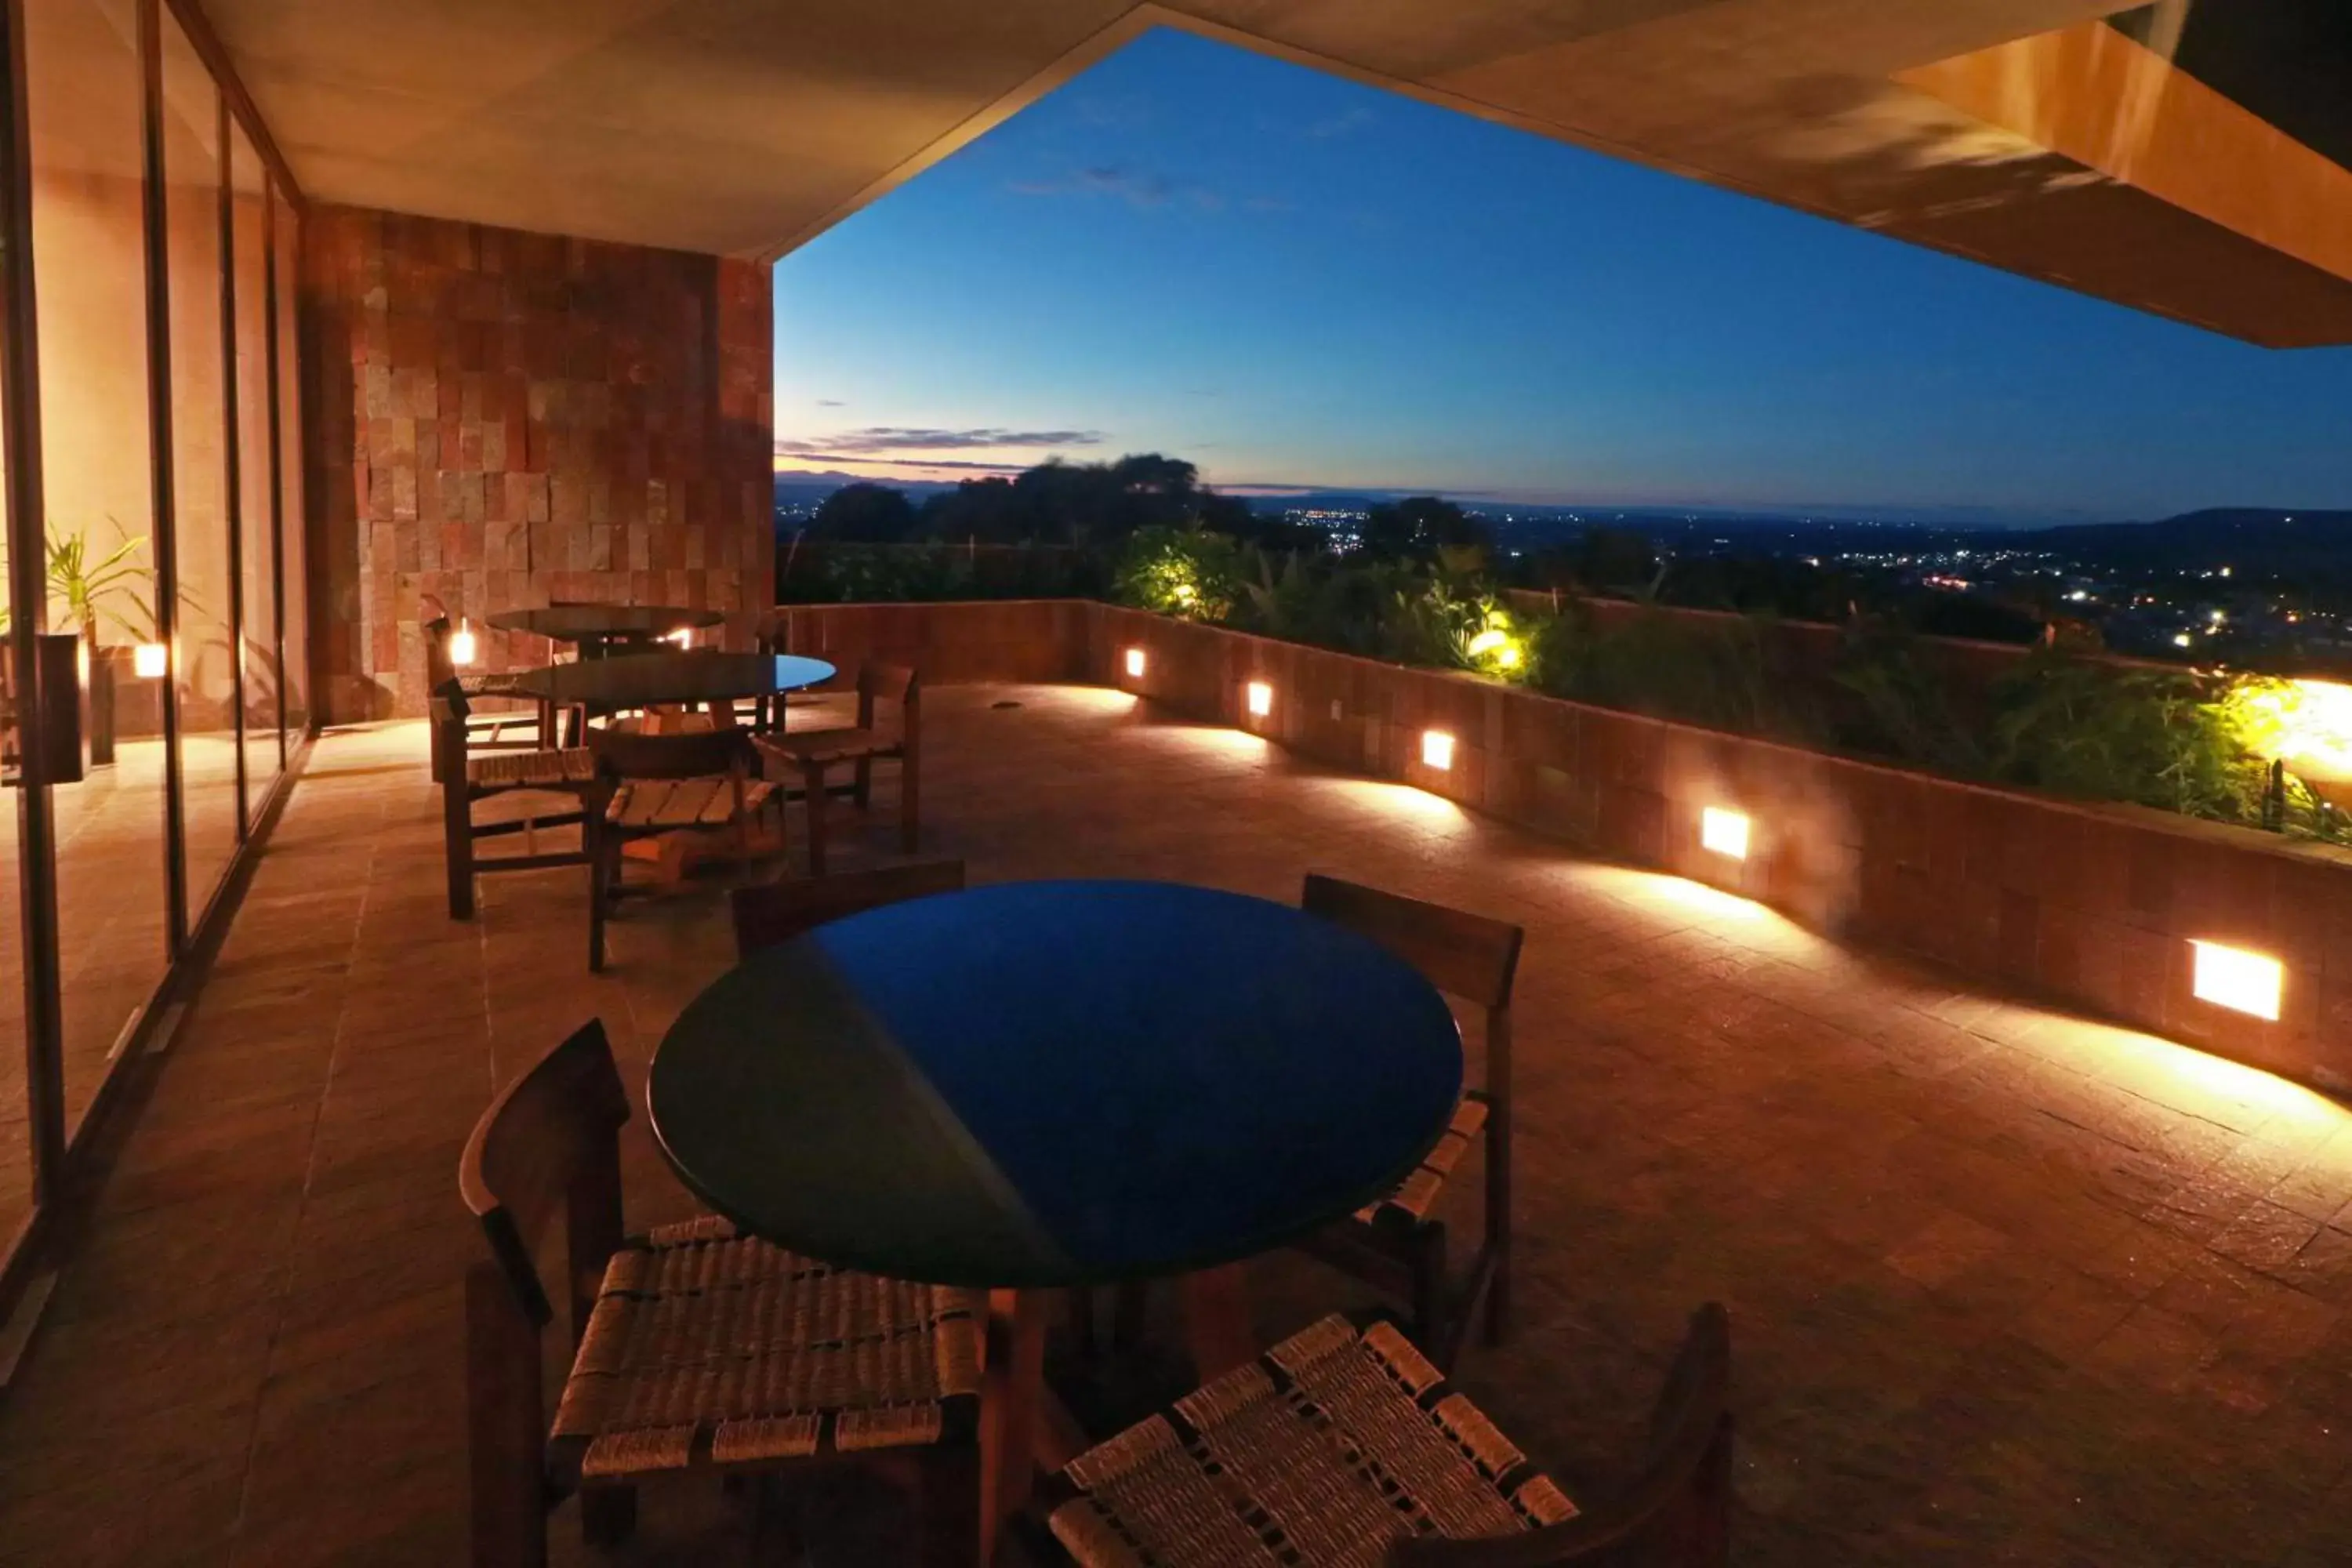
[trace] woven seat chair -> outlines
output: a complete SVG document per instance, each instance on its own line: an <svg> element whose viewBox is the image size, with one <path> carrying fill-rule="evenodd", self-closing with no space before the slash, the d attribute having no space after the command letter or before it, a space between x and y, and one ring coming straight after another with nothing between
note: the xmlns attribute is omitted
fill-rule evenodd
<svg viewBox="0 0 2352 1568"><path fill-rule="evenodd" d="M1369 937L1414 966L1433 986L1482 1010L1486 1062L1482 1086L1466 1090L1433 1148L1395 1190L1353 1216L1296 1243L1297 1248L1363 1281L1406 1309L1412 1336L1444 1368L1452 1368L1471 1323L1483 1314L1487 1343L1498 1342L1508 1327L1511 1196L1512 1054L1510 1000L1524 931L1506 922L1310 872L1303 882L1301 909ZM1446 1226L1433 1213L1450 1174L1481 1141L1485 1145L1484 1235L1477 1252L1458 1279L1450 1266ZM1146 1287L1129 1284L1116 1291L1114 1335L1123 1348L1139 1338ZM1077 1291L1068 1304L1079 1338L1090 1342L1095 1323L1092 1292Z"/></svg>
<svg viewBox="0 0 2352 1568"><path fill-rule="evenodd" d="M1633 1483L1605 1503L1581 1510L1391 1323L1329 1317L1073 1461L1049 1482L1038 1502L1054 1544L1082 1568L1531 1568L1542 1565L1717 1568L1727 1561L1731 1444L1728 1322L1721 1307L1700 1308L1656 1406L1644 1460Z"/></svg>
<svg viewBox="0 0 2352 1568"><path fill-rule="evenodd" d="M538 829L575 826L583 823L583 799L593 784L593 761L587 749L468 752L463 736L469 706L459 684L453 679L436 690L431 700L432 753L435 780L441 790L448 907L452 919L470 919L475 910L475 879L478 875L584 864L584 848L540 853L533 841ZM553 810L481 825L474 820L474 805L488 798L524 791L569 797ZM527 845L523 854L477 857L476 840L524 834Z"/></svg>
<svg viewBox="0 0 2352 1568"><path fill-rule="evenodd" d="M731 910L739 959L789 940L828 921L903 900L962 890L967 883L963 860L934 861L814 879L789 879L735 889L731 895Z"/></svg>
<svg viewBox="0 0 2352 1568"><path fill-rule="evenodd" d="M875 763L894 758L898 763L902 853L915 853L919 837L919 679L913 669L870 661L861 664L856 681L857 705L854 726L760 735L755 739L771 772L797 776L806 794L810 873L820 877L824 871L829 773L845 766L853 771L845 789L862 810L870 804ZM895 724L879 723L878 703L888 702L897 708Z"/></svg>
<svg viewBox="0 0 2352 1568"><path fill-rule="evenodd" d="M761 819L773 818L774 847L781 851L785 829L782 789L755 776L756 758L744 733L730 728L674 734L633 733L608 726L592 731L588 738L594 768L585 806L585 849L590 869L590 968L602 971L605 955L604 927L612 903L628 890L621 881L622 847L632 839L729 834L738 858L749 859L761 848L753 834Z"/></svg>
<svg viewBox="0 0 2352 1568"><path fill-rule="evenodd" d="M1487 1343L1498 1342L1507 1328L1511 1194L1512 1068L1511 994L1524 932L1516 925L1311 873L1302 888L1301 909L1368 936L1411 963L1437 989L1483 1010L1486 1062L1482 1086L1466 1091L1446 1131L1419 1167L1385 1198L1305 1243L1302 1248L1409 1305L1413 1336L1444 1366L1451 1368L1469 1325L1483 1310ZM1466 1273L1457 1283L1450 1275L1445 1226L1432 1213L1448 1178L1468 1151L1485 1142L1484 1237Z"/></svg>
<svg viewBox="0 0 2352 1568"><path fill-rule="evenodd" d="M554 742L552 706L518 686L521 672L459 672L450 656L449 642L453 628L445 614L425 624L428 692L439 691L453 681L470 704L488 699L527 704L521 708L468 712L464 731L464 750L535 750L547 748Z"/></svg>
<svg viewBox="0 0 2352 1568"><path fill-rule="evenodd" d="M987 1309L982 1293L903 1283L831 1268L737 1233L716 1216L625 1237L618 1137L630 1110L602 1025L592 1022L556 1047L495 1099L475 1127L460 1161L461 1196L482 1228L490 1257L468 1268L466 1288L471 1559L476 1568L543 1568L548 1510L577 1492L589 1540L609 1545L634 1527L636 1482L682 1474L720 1474L831 1461L874 1464L917 1486L925 1500L927 1559L943 1563L968 1558L975 1519L976 1434ZM552 1226L566 1236L561 1289L575 1352L550 1423L543 1397L541 1337L558 1309L533 1259Z"/></svg>

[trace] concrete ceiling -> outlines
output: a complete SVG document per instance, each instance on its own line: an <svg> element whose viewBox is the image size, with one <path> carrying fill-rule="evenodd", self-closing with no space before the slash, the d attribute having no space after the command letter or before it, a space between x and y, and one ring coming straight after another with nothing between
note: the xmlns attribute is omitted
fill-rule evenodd
<svg viewBox="0 0 2352 1568"><path fill-rule="evenodd" d="M2168 63L2161 16L2127 36L2100 19L2130 7L2113 0L1180 0L1163 5L1098 0L203 0L203 5L309 197L710 253L773 257L815 235L1153 26L1178 26L2273 346L2352 342L2352 174Z"/></svg>

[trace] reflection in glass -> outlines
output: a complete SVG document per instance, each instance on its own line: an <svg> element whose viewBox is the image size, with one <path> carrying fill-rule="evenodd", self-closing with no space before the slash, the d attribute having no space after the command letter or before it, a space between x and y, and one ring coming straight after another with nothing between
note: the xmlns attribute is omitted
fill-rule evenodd
<svg viewBox="0 0 2352 1568"><path fill-rule="evenodd" d="M243 643L241 666L247 811L257 815L279 767L277 574L273 510L276 478L269 436L271 404L268 279L268 194L267 178L248 135L232 121L229 147L237 471L237 525Z"/></svg>
<svg viewBox="0 0 2352 1568"><path fill-rule="evenodd" d="M23 942L18 896L18 807L13 785L17 764L18 735L16 720L14 658L0 643L0 752L11 787L0 793L0 1248L4 1248L30 1212L32 1168L26 1079L26 1059L23 992ZM0 542L5 541L7 453L0 447ZM8 580L5 569L0 569L0 616L9 609ZM5 321L0 318L0 353L7 349ZM5 258L0 257L0 283L5 279ZM0 551L0 567L5 567L5 551Z"/></svg>
<svg viewBox="0 0 2352 1568"><path fill-rule="evenodd" d="M27 104L51 632L79 632L88 650L84 713L93 763L83 781L54 787L65 1109L68 1133L102 1080L110 1048L161 980L167 963L164 778L161 680L139 676L137 648L156 640L146 329L142 84L134 0L49 0L26 9Z"/></svg>
<svg viewBox="0 0 2352 1568"><path fill-rule="evenodd" d="M302 488L299 353L296 308L299 283L298 216L273 183L272 191L272 234L276 263L273 275L278 332L278 472L283 597L283 651L281 675L284 686L287 740L289 747L309 721L308 644L306 616L306 526Z"/></svg>
<svg viewBox="0 0 2352 1568"><path fill-rule="evenodd" d="M232 622L231 517L227 483L227 412L222 287L220 102L214 82L167 7L161 17L163 162L170 312L175 559L178 588L175 651L179 696L188 913L192 923L201 916L233 856L238 835L236 716L239 689Z"/></svg>

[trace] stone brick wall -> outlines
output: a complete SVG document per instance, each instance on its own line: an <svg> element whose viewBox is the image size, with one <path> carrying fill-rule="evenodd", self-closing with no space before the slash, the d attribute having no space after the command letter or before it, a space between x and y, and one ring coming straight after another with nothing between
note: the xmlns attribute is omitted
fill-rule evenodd
<svg viewBox="0 0 2352 1568"><path fill-rule="evenodd" d="M2002 790L1548 698L1466 676L1402 668L1110 606L1091 605L1090 679L1130 689L1186 715L1248 729L1333 766L1402 782L1618 859L1679 873L1770 904L1812 928L1912 952L2035 994L2335 1090L2352 1089L2352 853L2142 808L2092 805ZM2282 960L2286 971L2281 1018L2273 1023L2216 1007L2191 995L2192 941L2237 944ZM1740 810L1753 822L1749 857L1738 862L1705 851L1697 840L1707 805ZM1455 737L1450 769L1423 766L1419 740L1431 728ZM1264 720L1247 715L1242 694L1254 679L1276 687L1275 710ZM1128 679L1121 659L1131 646L1146 650L1145 678Z"/></svg>
<svg viewBox="0 0 2352 1568"><path fill-rule="evenodd" d="M1564 701L1465 676L1399 667L1101 605L1033 601L996 604L793 606L791 646L850 668L869 654L913 663L930 682L1077 679L1136 691L1177 714L1251 731L1332 767L1402 782L1615 859L1678 873L1769 903L1811 928L1921 954L1966 973L2338 1091L2352 1089L2352 853L2137 808L2102 806L2001 790ZM2273 1023L2220 1009L2190 994L2191 941L2226 942L2279 958L2287 972L2281 1018ZM1698 843L1701 814L1714 805L1751 817L1750 854L1742 862L1710 854ZM1420 738L1433 728L1455 739L1451 768L1424 766ZM1244 689L1260 679L1275 688L1270 715L1247 714ZM1140 679L1124 673L1129 647L1146 655Z"/></svg>
<svg viewBox="0 0 2352 1568"><path fill-rule="evenodd" d="M1088 640L1091 606L1077 600L1017 600L962 603L794 605L776 611L786 652L826 659L840 669L839 685L853 681L858 662L870 658L908 666L934 683L1084 681L1090 679Z"/></svg>
<svg viewBox="0 0 2352 1568"><path fill-rule="evenodd" d="M422 626L436 599L456 618L571 597L710 606L730 611L730 639L740 643L769 604L772 576L772 306L769 268L753 263L350 208L315 207L305 226L304 301L309 377L314 634L325 718L341 722L424 710ZM483 668L543 663L544 643L484 635Z"/></svg>

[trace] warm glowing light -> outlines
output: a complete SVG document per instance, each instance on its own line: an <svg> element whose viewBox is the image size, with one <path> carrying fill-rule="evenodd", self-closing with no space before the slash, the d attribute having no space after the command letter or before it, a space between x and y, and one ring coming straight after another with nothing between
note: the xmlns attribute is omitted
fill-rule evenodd
<svg viewBox="0 0 2352 1568"><path fill-rule="evenodd" d="M1678 878L1661 878L1656 889L1664 900L1697 912L1721 919L1751 921L1763 920L1769 912L1763 905L1699 883Z"/></svg>
<svg viewBox="0 0 2352 1568"><path fill-rule="evenodd" d="M1471 660L1501 670L1517 669L1524 661L1525 652L1522 641L1514 632L1508 612L1498 608L1488 611L1483 628L1465 644L1464 651Z"/></svg>
<svg viewBox="0 0 2352 1568"><path fill-rule="evenodd" d="M2176 647L2186 648L2192 646L2193 640L2190 635L2185 632L2174 635L2173 642Z"/></svg>
<svg viewBox="0 0 2352 1568"><path fill-rule="evenodd" d="M1701 829L1701 844L1707 850L1734 859L1744 860L1748 858L1751 820L1743 813L1710 806L1703 809Z"/></svg>
<svg viewBox="0 0 2352 1568"><path fill-rule="evenodd" d="M1141 679L1145 673L1146 658L1144 650L1139 647L1129 647L1125 654L1125 672L1129 679Z"/></svg>
<svg viewBox="0 0 2352 1568"><path fill-rule="evenodd" d="M1435 731L1425 731L1422 739L1421 755L1423 765L1439 770L1450 770L1454 752L1454 739L1450 733Z"/></svg>
<svg viewBox="0 0 2352 1568"><path fill-rule="evenodd" d="M469 628L461 623L460 626L449 635L447 641L447 651L450 661L455 666L470 666L477 658L477 638Z"/></svg>
<svg viewBox="0 0 2352 1568"><path fill-rule="evenodd" d="M137 678L150 679L160 679L166 675L169 666L168 647L159 642L137 644L133 653L133 670Z"/></svg>
<svg viewBox="0 0 2352 1568"><path fill-rule="evenodd" d="M2211 611L2210 618L2211 623L2217 626L2224 623L2226 619L2226 613L2222 610L2218 609Z"/></svg>
<svg viewBox="0 0 2352 1568"><path fill-rule="evenodd" d="M2280 962L2260 954L2212 942L2192 941L2194 952L2192 992L2198 999L2271 1021L2280 1018L2284 973Z"/></svg>
<svg viewBox="0 0 2352 1568"><path fill-rule="evenodd" d="M1269 683L1262 681L1251 681L1246 688L1246 703L1248 711L1252 716L1264 717L1270 715L1273 700L1273 689Z"/></svg>
<svg viewBox="0 0 2352 1568"><path fill-rule="evenodd" d="M2279 760L2315 793L2331 797L2352 782L2352 685L2309 678L2266 683L2243 699L2253 721L2248 742L2261 753Z"/></svg>
<svg viewBox="0 0 2352 1568"><path fill-rule="evenodd" d="M690 649L692 643L692 628L681 627L664 637L664 640L681 649Z"/></svg>

